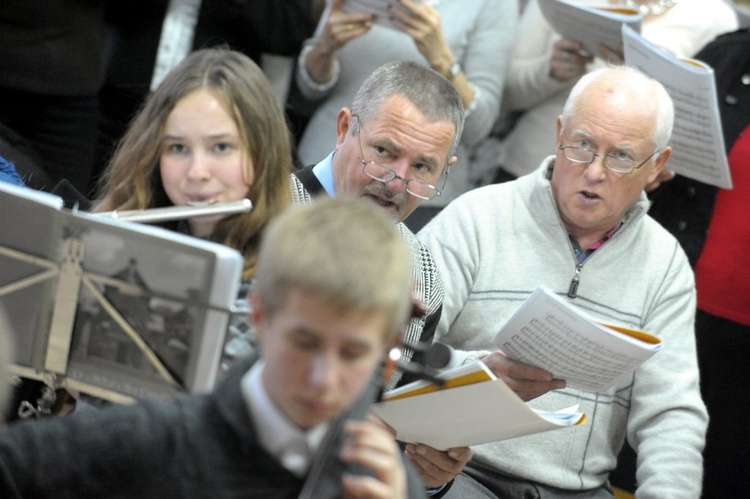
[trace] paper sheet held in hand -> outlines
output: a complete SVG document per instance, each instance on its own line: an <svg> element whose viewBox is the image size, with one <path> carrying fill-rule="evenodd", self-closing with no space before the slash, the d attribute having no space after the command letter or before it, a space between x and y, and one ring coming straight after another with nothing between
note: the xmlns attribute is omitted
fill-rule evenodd
<svg viewBox="0 0 750 499"><path fill-rule="evenodd" d="M524 402L501 380L497 379L482 362L474 362L446 372L443 376L447 381L442 388L428 382L418 381L386 393L382 402L373 405L372 412L396 430L396 439L410 443L422 443L440 450L490 442L581 424L585 421L585 415L579 412L575 406L555 412L536 411Z"/></svg>
<svg viewBox="0 0 750 499"><path fill-rule="evenodd" d="M630 375L635 369L661 349L662 343L658 337L641 331L598 323L574 305L541 286L526 300L495 337L494 343L510 357L521 362L541 368L566 381L568 386L593 391L605 391L624 377Z"/></svg>
<svg viewBox="0 0 750 499"><path fill-rule="evenodd" d="M640 34L623 27L624 55L626 64L637 68L663 84L673 101L675 117L671 140L672 154L665 167L683 176L705 183L726 189L732 189L733 185L727 160L713 68L695 59L681 59L644 39Z"/></svg>

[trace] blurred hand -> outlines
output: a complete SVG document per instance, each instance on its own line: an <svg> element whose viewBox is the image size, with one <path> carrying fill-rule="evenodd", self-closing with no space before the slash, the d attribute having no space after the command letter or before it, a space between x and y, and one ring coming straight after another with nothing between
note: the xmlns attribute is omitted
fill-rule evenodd
<svg viewBox="0 0 750 499"><path fill-rule="evenodd" d="M420 476L426 487L438 487L451 481L459 474L471 459L473 454L469 447L463 447L453 448L446 451L440 451L423 444L407 444L405 452L405 456L411 463Z"/></svg>
<svg viewBox="0 0 750 499"><path fill-rule="evenodd" d="M333 0L331 6L330 14L327 19L324 27L316 43L319 48L325 52L330 53L334 53L343 47L350 41L368 32L372 26L374 15L370 13L347 13L342 10L343 0Z"/></svg>
<svg viewBox="0 0 750 499"><path fill-rule="evenodd" d="M388 6L392 17L391 21L393 25L407 34L413 39L419 52L426 58L431 67L448 67L453 61L453 54L443 35L441 25L441 14L428 3L417 0L398 0L401 8L393 6Z"/></svg>
<svg viewBox="0 0 750 499"><path fill-rule="evenodd" d="M502 379L522 400L527 401L537 397L551 390L565 388L565 381L553 378L551 374L544 370L515 361L507 357L502 351L498 350L483 358L482 360L498 378Z"/></svg>
<svg viewBox="0 0 750 499"><path fill-rule="evenodd" d="M600 53L600 57L605 60L608 64L615 65L620 65L624 64L624 56L623 49L622 45L616 49L611 48L604 45L600 45L599 48Z"/></svg>
<svg viewBox="0 0 750 499"><path fill-rule="evenodd" d="M346 499L365 498L398 499L407 497L406 472L401 456L401 451L391 433L372 421L347 421L344 429L350 438L346 438L340 453L341 460L348 463L356 463L370 470L374 476L344 474L342 480L342 497Z"/></svg>
<svg viewBox="0 0 750 499"><path fill-rule="evenodd" d="M368 420L374 424L379 426L387 431L391 434L394 439L397 433L395 429L378 417L372 414L368 414Z"/></svg>
<svg viewBox="0 0 750 499"><path fill-rule="evenodd" d="M561 39L554 43L550 73L552 77L560 81L565 81L579 78L587 72L587 65L593 61L593 56L584 52L581 43L576 41L567 39Z"/></svg>

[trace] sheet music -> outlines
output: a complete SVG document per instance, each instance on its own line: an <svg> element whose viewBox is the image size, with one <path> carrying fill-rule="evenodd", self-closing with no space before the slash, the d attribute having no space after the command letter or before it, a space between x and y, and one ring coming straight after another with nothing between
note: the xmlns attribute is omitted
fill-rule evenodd
<svg viewBox="0 0 750 499"><path fill-rule="evenodd" d="M671 143L673 153L666 167L686 177L726 189L732 189L732 182L726 155L713 69L698 61L680 59L663 49L649 42L637 33L623 25L624 54L626 64L637 68L662 83L672 98L675 108L675 120Z"/></svg>
<svg viewBox="0 0 750 499"><path fill-rule="evenodd" d="M458 383L454 387L449 380L444 387L425 392L424 386L430 384L417 381L397 390L385 394L385 401L371 405L371 411L396 430L396 438L402 442L423 443L442 450L451 448L485 443L582 424L587 418L576 406L565 408L555 412L537 411L524 402L501 380L496 379L482 361L472 364L458 367L444 374L446 379L472 378L469 384ZM485 374L485 380L475 381L475 374ZM390 398L393 392L402 394ZM403 396L405 392L413 395Z"/></svg>
<svg viewBox="0 0 750 499"><path fill-rule="evenodd" d="M639 331L632 337L596 323L575 307L548 290L539 287L502 327L493 342L511 358L527 364L539 367L566 381L568 386L593 391L605 391L657 352L662 347L657 338L652 337L652 342L641 341L637 338L651 336Z"/></svg>

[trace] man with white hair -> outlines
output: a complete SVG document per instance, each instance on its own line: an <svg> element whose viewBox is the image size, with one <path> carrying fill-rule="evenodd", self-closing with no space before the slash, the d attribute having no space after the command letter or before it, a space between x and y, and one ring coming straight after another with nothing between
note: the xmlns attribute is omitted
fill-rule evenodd
<svg viewBox="0 0 750 499"><path fill-rule="evenodd" d="M626 379L604 393L565 388L547 393L529 402L536 409L556 410L578 403L589 419L582 425L474 447L473 458L446 497L613 497L608 481L626 437L637 454L638 497L700 497L707 414L700 393L694 334L695 282L687 259L676 239L647 215L648 202L643 189L657 180L671 154L669 143L674 115L672 102L662 85L632 67L606 68L587 74L575 85L557 122L556 155L546 158L537 171L511 182L476 189L455 200L419 233L448 283L436 338L455 347L459 363L480 358L518 393L531 381L518 374L519 364L509 360L491 341L499 329L537 287L543 285L601 321L650 332L662 338L664 348Z"/></svg>

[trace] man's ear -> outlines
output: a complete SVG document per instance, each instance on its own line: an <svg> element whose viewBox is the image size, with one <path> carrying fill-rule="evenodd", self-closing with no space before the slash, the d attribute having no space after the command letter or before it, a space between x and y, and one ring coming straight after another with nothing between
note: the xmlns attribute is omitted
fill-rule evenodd
<svg viewBox="0 0 750 499"><path fill-rule="evenodd" d="M456 156L452 156L448 162L446 172L448 172L449 173L452 168L456 163L458 159L458 157Z"/></svg>
<svg viewBox="0 0 750 499"><path fill-rule="evenodd" d="M562 136L561 138L562 130L562 115L559 115L556 121L557 125L556 136L556 140L558 145L561 144Z"/></svg>
<svg viewBox="0 0 750 499"><path fill-rule="evenodd" d="M655 162L654 166L649 173L648 180L648 184L654 182L665 167L665 166L671 155L672 151L671 147L667 146L659 155Z"/></svg>
<svg viewBox="0 0 750 499"><path fill-rule="evenodd" d="M347 132L348 134L350 130L352 125L353 116L349 108L343 107L339 112L337 116L337 132L336 149L338 150L339 146L343 143L346 138Z"/></svg>

